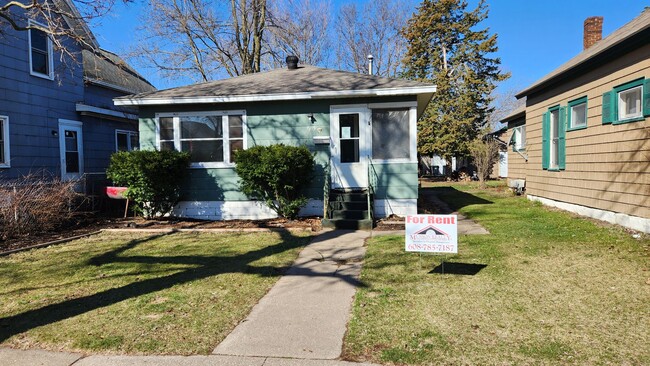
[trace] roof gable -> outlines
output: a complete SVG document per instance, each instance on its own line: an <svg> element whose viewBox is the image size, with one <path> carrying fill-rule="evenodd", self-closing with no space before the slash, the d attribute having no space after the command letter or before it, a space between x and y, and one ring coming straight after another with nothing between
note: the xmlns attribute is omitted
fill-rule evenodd
<svg viewBox="0 0 650 366"><path fill-rule="evenodd" d="M584 50L573 58L550 73L540 79L514 96L518 99L529 95L552 85L573 72L577 72L580 68L585 66L589 63L598 62L604 60L608 60L608 53L616 51L616 48L621 46L625 43L637 38L646 43L650 40L648 33L650 30L650 8L646 8L640 15L629 22L589 48Z"/></svg>

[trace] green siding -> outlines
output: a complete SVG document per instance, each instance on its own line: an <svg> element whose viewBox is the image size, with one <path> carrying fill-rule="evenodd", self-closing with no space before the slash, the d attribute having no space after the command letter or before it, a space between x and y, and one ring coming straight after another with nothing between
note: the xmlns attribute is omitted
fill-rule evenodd
<svg viewBox="0 0 650 366"><path fill-rule="evenodd" d="M276 102L250 103L235 103L219 105L191 105L143 107L140 112L140 143L142 149L154 149L156 144L155 113L239 110L246 110L247 136L247 147L280 143L290 145L306 145L314 154L316 165L313 183L304 193L309 198L322 199L324 180L323 174L325 166L329 160L329 145L314 145L313 136L330 136L330 105L414 101L416 97L401 97L399 98L367 98L331 100ZM226 201L249 200L239 189L239 180L233 168L191 168L188 180L183 185L182 201ZM379 187L377 191L377 198L417 198L417 164L376 164L379 179ZM315 117L312 121L309 117L310 113Z"/></svg>
<svg viewBox="0 0 650 366"><path fill-rule="evenodd" d="M377 177L377 185L375 199L418 199L418 168L416 163L397 163L385 164L373 163Z"/></svg>

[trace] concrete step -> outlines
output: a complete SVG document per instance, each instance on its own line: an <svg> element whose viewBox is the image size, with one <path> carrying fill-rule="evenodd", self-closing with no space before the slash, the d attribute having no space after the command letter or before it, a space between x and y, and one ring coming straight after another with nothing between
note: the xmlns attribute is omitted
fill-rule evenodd
<svg viewBox="0 0 650 366"><path fill-rule="evenodd" d="M326 228L330 228L352 230L371 230L374 225L373 220L364 219L362 220L338 219L322 219L322 226Z"/></svg>
<svg viewBox="0 0 650 366"><path fill-rule="evenodd" d="M334 219L363 220L368 218L368 210L333 210L332 213L331 218Z"/></svg>

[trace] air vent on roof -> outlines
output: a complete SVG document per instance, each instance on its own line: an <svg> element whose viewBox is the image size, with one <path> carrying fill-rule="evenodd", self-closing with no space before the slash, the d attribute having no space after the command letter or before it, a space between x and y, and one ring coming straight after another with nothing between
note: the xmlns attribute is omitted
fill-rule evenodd
<svg viewBox="0 0 650 366"><path fill-rule="evenodd" d="M298 63L299 59L297 56L291 55L289 56L287 56L286 59L287 66L289 70L294 70L298 68Z"/></svg>

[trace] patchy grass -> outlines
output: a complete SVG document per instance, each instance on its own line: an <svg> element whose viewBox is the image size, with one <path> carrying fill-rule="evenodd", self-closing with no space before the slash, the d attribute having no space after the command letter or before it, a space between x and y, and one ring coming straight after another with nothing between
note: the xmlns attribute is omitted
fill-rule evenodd
<svg viewBox="0 0 650 366"><path fill-rule="evenodd" d="M308 233L291 233L285 231L270 233L220 234L203 233L149 234L103 234L57 246L15 254L0 260L0 345L14 347L34 347L111 353L148 354L208 354L250 311L252 307L267 292L310 239Z"/></svg>
<svg viewBox="0 0 650 366"><path fill-rule="evenodd" d="M405 253L403 236L376 237L370 240L361 278L369 287L360 289L355 298L353 312L344 346L345 359L400 364L537 364L541 365L568 364L650 364L650 259L650 241L647 236L637 241L621 228L600 225L567 213L551 210L498 189L481 192L468 185L456 185L452 188L433 187L449 205L481 223L490 231L490 235L460 236L459 254L449 257ZM429 273L443 261L487 266L474 275Z"/></svg>

